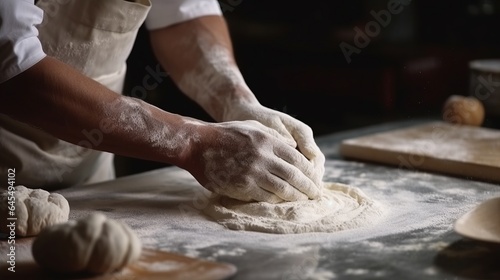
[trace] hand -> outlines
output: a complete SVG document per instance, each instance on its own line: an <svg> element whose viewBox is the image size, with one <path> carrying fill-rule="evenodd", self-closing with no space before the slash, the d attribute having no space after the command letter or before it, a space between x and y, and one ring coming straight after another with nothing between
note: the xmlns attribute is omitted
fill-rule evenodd
<svg viewBox="0 0 500 280"><path fill-rule="evenodd" d="M203 125L199 130L202 136L195 144L186 161L186 166L180 166L187 170L207 189L220 194L244 201L263 201L273 203L288 201L304 200L318 198L320 194L320 190L311 179L314 167L301 153L294 148L295 143L278 134L275 130L266 127L255 121L237 121Z"/></svg>
<svg viewBox="0 0 500 280"><path fill-rule="evenodd" d="M284 137L294 142L298 149L314 166L314 170L309 178L320 188L322 187L322 181L325 170L325 157L317 145L314 140L312 129L302 122L284 113L265 107L258 103L240 103L232 104L224 114L223 121L248 120L255 120L276 131Z"/></svg>

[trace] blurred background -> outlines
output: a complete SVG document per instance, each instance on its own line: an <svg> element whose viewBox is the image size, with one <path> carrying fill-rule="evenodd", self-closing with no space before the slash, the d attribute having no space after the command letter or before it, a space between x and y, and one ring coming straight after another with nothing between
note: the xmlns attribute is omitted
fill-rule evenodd
<svg viewBox="0 0 500 280"><path fill-rule="evenodd" d="M311 126L316 136L385 122L417 118L441 119L442 104L451 95L469 95L469 60L500 57L500 0L465 0L461 1L443 0L401 0L401 5L391 6L392 0L292 1L219 0L232 35L237 62L248 84L263 105L289 114ZM142 27L128 63L128 70L124 94L137 97L168 111L209 121L210 117L197 105L182 94L167 77L154 90L133 91L148 73L158 65L151 51L147 31ZM167 166L162 164L117 156L115 160L117 177ZM486 119L485 126L493 126L493 120Z"/></svg>

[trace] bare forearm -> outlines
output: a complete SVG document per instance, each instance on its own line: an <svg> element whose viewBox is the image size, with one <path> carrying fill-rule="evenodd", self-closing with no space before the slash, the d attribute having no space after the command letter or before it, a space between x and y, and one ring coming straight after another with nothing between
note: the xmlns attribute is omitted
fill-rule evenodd
<svg viewBox="0 0 500 280"><path fill-rule="evenodd" d="M223 18L218 16L203 17L161 29L151 31L151 38L153 49L161 64L165 68L182 91L199 104L217 121L222 121L225 109L231 102L257 102L254 95L248 88L235 62L230 38L226 24Z"/></svg>
<svg viewBox="0 0 500 280"><path fill-rule="evenodd" d="M189 125L184 124L186 119L174 114L170 114L141 101L131 98L121 96L89 78L84 76L70 67L52 58L46 58L36 65L14 78L0 85L0 93L2 100L0 104L0 112L13 118L37 127L63 140L92 149L107 151L122 155L177 164L184 151L171 143L182 130L189 130Z"/></svg>

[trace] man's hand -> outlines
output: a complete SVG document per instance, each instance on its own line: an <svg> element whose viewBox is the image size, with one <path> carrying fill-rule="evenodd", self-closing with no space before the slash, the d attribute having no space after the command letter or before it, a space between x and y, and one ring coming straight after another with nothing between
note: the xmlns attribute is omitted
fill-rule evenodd
<svg viewBox="0 0 500 280"><path fill-rule="evenodd" d="M325 157L316 145L311 128L298 120L288 115L265 107L260 104L253 93L246 84L236 64L232 49L232 45L225 20L219 16L207 16L160 29L151 31L150 36L153 49L162 66L167 70L174 81L185 94L195 101L215 120L219 122L251 120L255 120L278 133L287 139L293 141L296 153L305 159L313 168L307 172L295 175L301 177L305 175L320 189L322 185ZM249 147L259 147L254 142L250 141Z"/></svg>
<svg viewBox="0 0 500 280"><path fill-rule="evenodd" d="M313 164L294 148L295 143L282 136L275 131L255 121L237 121L215 124L209 124L197 130L204 136L195 144L182 167L189 171L204 187L214 192L244 201L263 201L273 203L288 201L304 200L317 198L320 194L320 189L311 179L315 170Z"/></svg>
<svg viewBox="0 0 500 280"><path fill-rule="evenodd" d="M284 113L265 107L255 101L254 103L237 103L232 106L227 106L223 116L223 121L248 120L255 120L276 131L284 137L294 142L299 151L313 164L314 168L310 178L318 186L322 186L322 180L324 173L325 156L314 141L312 129L302 122Z"/></svg>

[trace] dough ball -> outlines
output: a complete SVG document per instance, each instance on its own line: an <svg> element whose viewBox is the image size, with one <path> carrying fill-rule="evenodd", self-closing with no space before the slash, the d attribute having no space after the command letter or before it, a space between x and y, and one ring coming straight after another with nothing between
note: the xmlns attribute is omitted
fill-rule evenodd
<svg viewBox="0 0 500 280"><path fill-rule="evenodd" d="M50 193L41 189L30 189L20 185L15 187L14 200L7 190L3 190L0 194L0 231L5 233L8 230L7 225L10 221L6 219L12 217L18 218L15 222L16 226L16 236L33 236L38 234L45 228L60 223L68 222L70 208L67 200L62 195L55 193ZM9 207L15 206L15 216L10 215Z"/></svg>
<svg viewBox="0 0 500 280"><path fill-rule="evenodd" d="M119 270L138 259L141 253L141 242L134 232L125 224L115 220L109 219L101 213L93 213L87 217L76 221L72 220L66 223L53 226L46 229L36 238L33 244L32 249L33 256L36 262L41 266L52 271L62 273L75 273L104 274Z"/></svg>
<svg viewBox="0 0 500 280"><path fill-rule="evenodd" d="M322 195L319 199L301 201L285 202L274 204L263 202L246 202L222 196L214 196L204 211L209 216L225 227L236 230L255 231L282 234L317 232L334 232L372 225L380 220L385 214L385 209L383 205L369 197L359 188L343 184L331 182L324 182L324 187Z"/></svg>
<svg viewBox="0 0 500 280"><path fill-rule="evenodd" d="M484 120L485 115L485 111L483 105L479 100L474 97L468 97L456 95L451 95L446 101L443 108L443 117L444 121L451 123L475 126L481 126Z"/></svg>

